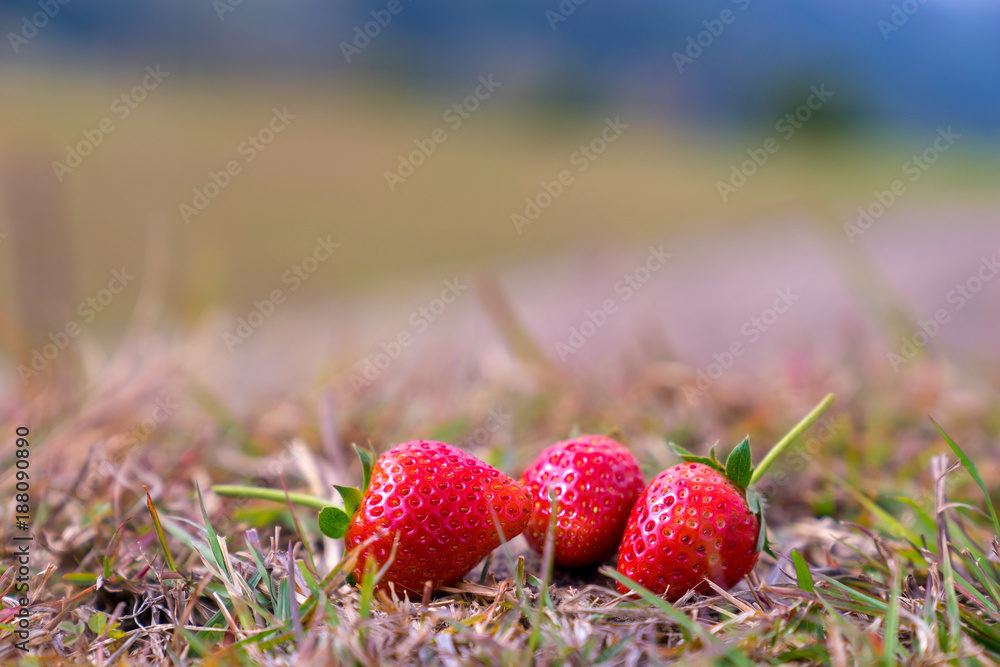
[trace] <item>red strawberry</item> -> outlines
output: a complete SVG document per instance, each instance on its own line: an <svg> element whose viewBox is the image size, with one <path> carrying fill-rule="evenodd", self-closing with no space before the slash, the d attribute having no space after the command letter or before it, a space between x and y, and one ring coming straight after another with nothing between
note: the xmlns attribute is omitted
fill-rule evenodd
<svg viewBox="0 0 1000 667"><path fill-rule="evenodd" d="M751 571L757 562L762 534L762 518L758 498L751 489L749 503L746 489L751 473L748 442L744 441L732 454L725 470L712 458L685 456L688 461L671 467L656 477L638 500L631 513L619 554L617 570L656 594L666 593L666 599L676 601L691 589L710 593L706 578L727 590ZM619 582L619 588L624 594L630 591ZM737 480L727 478L727 472Z"/></svg>
<svg viewBox="0 0 1000 667"><path fill-rule="evenodd" d="M568 567L598 563L610 557L618 547L631 509L642 490L644 483L641 471L633 455L623 446L611 438L598 435L589 435L558 442L544 450L519 480L529 490L535 505L531 519L525 531L526 540L538 553L543 551L550 520L550 490L555 490L558 498L558 515L554 538L554 563Z"/></svg>
<svg viewBox="0 0 1000 667"><path fill-rule="evenodd" d="M395 538L399 538L395 557L381 583L393 582L395 589L421 594L428 580L433 589L453 584L500 544L491 508L508 540L522 532L531 515L531 503L527 492L512 479L472 456L450 445L432 441L414 441L401 444L379 456L371 473L370 482L346 531L345 541L348 551L375 536L375 540L360 553L355 576L359 582L369 557L380 567L389 560Z"/></svg>

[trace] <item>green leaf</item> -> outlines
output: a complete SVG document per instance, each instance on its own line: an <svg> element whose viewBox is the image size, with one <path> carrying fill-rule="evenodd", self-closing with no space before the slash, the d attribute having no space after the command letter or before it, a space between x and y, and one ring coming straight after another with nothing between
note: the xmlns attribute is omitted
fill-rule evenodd
<svg viewBox="0 0 1000 667"><path fill-rule="evenodd" d="M748 436L744 440L733 449L728 458L726 464L726 476L738 486L745 489L749 484L753 471L752 461Z"/></svg>
<svg viewBox="0 0 1000 667"><path fill-rule="evenodd" d="M811 593L815 593L815 585L810 571L804 559L796 549L791 552L791 557L795 568L798 586L802 590Z"/></svg>
<svg viewBox="0 0 1000 667"><path fill-rule="evenodd" d="M363 484L361 488L362 493L367 490L370 482L374 461L373 453L369 450L360 448L354 443L353 447L361 462L363 473Z"/></svg>
<svg viewBox="0 0 1000 667"><path fill-rule="evenodd" d="M360 490L354 487L349 487L334 485L343 500L346 514L352 517L355 513L361 502L362 494Z"/></svg>
<svg viewBox="0 0 1000 667"><path fill-rule="evenodd" d="M88 619L87 624L91 631L99 636L107 624L108 618L106 614L102 612L97 612Z"/></svg>
<svg viewBox="0 0 1000 667"><path fill-rule="evenodd" d="M716 460L714 456L708 457L696 455L673 442L669 442L668 445L675 454L685 462L698 463L708 466L720 472L724 472L722 465Z"/></svg>
<svg viewBox="0 0 1000 667"><path fill-rule="evenodd" d="M84 631L84 625L82 622L78 623L68 622L70 621L64 621L58 626L60 630L71 636L75 639Z"/></svg>
<svg viewBox="0 0 1000 667"><path fill-rule="evenodd" d="M331 506L322 509L319 514L318 519L319 528L324 535L333 539L340 539L344 537L350 522L351 517L342 510Z"/></svg>

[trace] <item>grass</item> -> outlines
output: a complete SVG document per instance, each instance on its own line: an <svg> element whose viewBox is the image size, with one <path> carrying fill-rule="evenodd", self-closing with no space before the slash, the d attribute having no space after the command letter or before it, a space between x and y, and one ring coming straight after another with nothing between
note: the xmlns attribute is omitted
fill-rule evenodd
<svg viewBox="0 0 1000 667"><path fill-rule="evenodd" d="M469 664L629 664L680 660L694 664L927 664L945 661L973 665L1000 662L1000 566L997 554L998 520L988 491L998 469L989 454L998 421L995 398L949 416L945 390L928 406L925 394L892 393L896 382L932 378L942 362L924 358L901 379L881 376L860 360L832 369L819 369L793 392L779 379L763 379L753 394L734 395L724 378L703 405L687 406L665 387L600 392L598 379L551 378L535 388L515 390L476 380L463 402L453 399L459 388L440 388L418 414L407 410L407 392L339 398L340 412L314 410L316 396L304 395L240 419L226 412L224 399L187 383L183 374L160 374L153 384L184 396L185 410L125 453L114 450L142 412L143 397L112 384L47 417L29 400L27 413L5 415L9 433L22 415L34 415L33 456L50 462L51 475L35 477L30 621L32 658L14 650L15 603L11 562L0 579L5 596L0 618L0 660L27 664L82 661L98 664ZM765 555L745 585L708 596L688 596L674 606L628 582L638 598L619 595L614 568L563 572L516 540L495 553L488 569L472 572L462 584L421 600L406 600L372 588L380 573L369 570L356 587L347 581L355 560L339 543L321 538L315 508L334 501L329 482L361 478L360 466L336 470L322 448L320 433L336 433L342 461L350 461L347 437L388 414L398 415L373 443L378 450L403 439L476 427L494 404L506 405L514 420L477 454L493 461L514 460L509 472L518 473L542 446L572 431L620 431L643 462L648 477L673 461L666 444L672 440L703 454L713 433L736 443L747 432L759 455L771 441L785 448L761 481L777 559ZM828 387L841 397L827 417L833 425L821 448L810 430L782 436ZM106 434L94 453L83 457L73 436L89 423ZM269 499L246 499L244 489L265 486L276 489ZM848 390L858 376L871 383L864 394ZM198 485L235 482L202 494ZM109 469L99 462L118 455L120 464ZM940 426L919 412L931 410ZM286 446L292 436L304 446Z"/></svg>
<svg viewBox="0 0 1000 667"><path fill-rule="evenodd" d="M85 339L75 368L61 360L55 373L0 397L2 432L30 425L32 529L28 655L17 650L14 445L12 436L0 441L3 567L0 577L0 664L334 665L421 664L922 664L1000 664L1000 525L995 508L1000 402L993 392L1000 370L992 361L964 368L931 353L891 375L874 343L845 342L842 350L810 350L812 362L789 374L779 362L752 375L724 375L693 405L680 388L696 372L653 342L621 341L617 368L565 371L548 361L488 278L480 277L475 296L506 344L499 366L492 347L471 360L448 341L460 333L434 330L442 354L399 365L371 388L356 394L346 376L327 373L350 359L310 359L319 377L311 389L237 409L185 366L210 326L191 326L171 338L142 327L162 303L173 303L195 325L210 317L190 303L259 296L329 225L315 210L350 219L350 246L316 292L417 260L446 264L462 253L512 252L521 243L504 216L572 151L578 134L526 138L521 127L475 125L420 175L426 181L386 203L367 192L392 156L424 131L439 109L433 104L407 118L372 116L372 99L356 103L292 87L287 99L314 111L224 201L220 200L177 246L193 248L183 295L142 292L133 327L113 358L102 361ZM362 479L350 445L381 449L419 437L475 442L475 454L514 475L522 471L545 445L578 432L606 432L627 440L649 478L676 461L668 441L702 455L717 440L727 449L748 435L758 459L774 442L779 453L752 479L764 501L775 557L764 556L749 579L733 590L686 597L673 606L628 582L636 596L619 595L613 562L590 570L562 570L515 538L453 588L412 601L375 589L376 570L350 583L355 556L319 533L317 509L341 503L333 487ZM156 201L168 212L206 170L216 169L270 101L246 90L232 91L212 117L193 114L207 98L179 81L162 90L163 107L149 105L113 138L69 185L71 215L83 241L83 274L98 277L142 244L124 232ZM531 230L531 252L544 252L577 232L596 237L607 220L629 220L636 235L720 212L714 191L696 188L724 173L734 151L697 159L679 138L640 127L601 163L605 175L568 196ZM82 129L66 98L98 119L118 84L20 79L12 74L23 94L4 113L3 138L25 133L70 141ZM863 199L899 165L895 155L856 163L845 148L840 167L818 168L804 180L834 182L831 200ZM796 161L775 163L734 217L775 206L799 177ZM383 244L380 225L393 218L433 222L439 245L415 254L420 224ZM839 399L817 429L788 433L796 419L830 391ZM172 397L179 407L139 439L133 435L162 397ZM297 233L272 244L268 224L275 219L300 219ZM324 164L343 179L334 186L314 176L329 156L340 156L356 170ZM219 264L231 242L232 220L247 224L230 268ZM483 430L494 408L509 416L485 440L468 437ZM499 222L470 230L483 211L498 212ZM246 377L264 383L263 371L250 358ZM199 144L195 161L176 148ZM148 150L147 159L134 162L136 144Z"/></svg>

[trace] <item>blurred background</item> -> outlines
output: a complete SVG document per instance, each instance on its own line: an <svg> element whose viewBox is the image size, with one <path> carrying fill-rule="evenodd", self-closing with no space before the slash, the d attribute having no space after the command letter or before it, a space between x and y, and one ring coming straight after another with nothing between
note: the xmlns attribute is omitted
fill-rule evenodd
<svg viewBox="0 0 1000 667"><path fill-rule="evenodd" d="M335 502L330 485L357 483L351 443L379 450L422 438L452 442L516 477L547 445L575 433L610 433L634 451L648 479L676 461L667 440L703 454L712 442L724 453L749 434L756 461L828 392L837 405L771 469L761 490L779 550L797 549L821 567L838 564L831 544L859 537L833 519L877 528L889 515L894 538L944 535L926 516L940 505L933 455L950 453L928 416L945 426L995 491L1000 463L1000 3L983 0L714 0L682 3L549 0L498 3L324 0L26 0L0 3L0 430L30 429L33 596L34 620L51 636L87 603L117 613L116 585L149 584L148 610L162 602L157 506L185 572L212 601L189 527L205 519L238 550L249 527L278 549L312 544L332 569L342 548L318 532L314 510L213 494L213 484L235 483L306 492ZM15 437L0 438L0 494L14 530ZM980 507L980 492L965 475L948 499Z"/></svg>
<svg viewBox="0 0 1000 667"><path fill-rule="evenodd" d="M456 355L480 371L508 367L516 358L569 372L605 365L612 377L636 372L620 360L639 345L651 358L683 363L687 387L703 374L745 373L791 351L834 359L875 339L873 363L892 373L916 356L944 349L973 363L996 356L1000 280L989 283L1000 236L997 178L1000 174L1000 6L975 0L848 1L817 6L788 1L726 0L696 4L574 2L443 3L214 0L82 3L44 0L0 5L4 42L0 50L0 260L4 389L20 395L42 376L63 371L97 378L131 332L142 330L167 347L185 342L183 365L244 409L271 395L329 383L362 395L376 381L386 388L409 367ZM441 363L453 381L468 365Z"/></svg>

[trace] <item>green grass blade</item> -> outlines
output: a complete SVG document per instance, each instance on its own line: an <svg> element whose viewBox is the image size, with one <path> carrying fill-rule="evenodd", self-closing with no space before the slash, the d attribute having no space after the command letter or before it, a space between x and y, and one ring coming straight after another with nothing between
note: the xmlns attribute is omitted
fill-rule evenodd
<svg viewBox="0 0 1000 667"><path fill-rule="evenodd" d="M995 612L1000 612L1000 608L997 607L996 601L1000 601L1000 588L997 581L988 575L983 569L981 563L981 559L970 557L964 559L969 569L987 592L992 600L988 598L979 601L985 606L990 608ZM974 590L974 587L969 586L970 590Z"/></svg>
<svg viewBox="0 0 1000 667"><path fill-rule="evenodd" d="M890 562L890 566L892 573L892 582L888 607L884 623L884 664L888 667L892 667L897 664L897 656L899 616L899 608L901 589L901 574L899 568Z"/></svg>
<svg viewBox="0 0 1000 667"><path fill-rule="evenodd" d="M804 559L797 550L792 550L791 556L796 573L797 581L799 588L807 592L816 594L815 584L808 566Z"/></svg>
<svg viewBox="0 0 1000 667"><path fill-rule="evenodd" d="M147 505L151 515L160 545L164 552L168 567L172 571L177 572L178 568L167 543L161 522L150 495L146 489Z"/></svg>
<svg viewBox="0 0 1000 667"><path fill-rule="evenodd" d="M880 616L886 614L886 603L860 592L845 585L839 581L823 574L817 573L818 577L847 595L850 599L867 607L866 613L873 616Z"/></svg>
<svg viewBox="0 0 1000 667"><path fill-rule="evenodd" d="M109 580L112 576L112 568L118 545L121 539L121 532L124 527L131 519L131 516L123 522L117 528L105 551L103 559L104 579Z"/></svg>
<svg viewBox="0 0 1000 667"><path fill-rule="evenodd" d="M644 587L611 567L606 566L601 568L600 572L626 587L635 593L646 602L660 610L677 624L685 638L689 641L695 638L699 638L707 645L714 643L715 639L700 626L695 624L687 615L679 611L670 604Z"/></svg>
<svg viewBox="0 0 1000 667"><path fill-rule="evenodd" d="M196 493L205 524L206 533L212 553L216 563L224 574L232 581L232 574L227 560L219 543L219 539L212 526L204 504L200 488L196 481Z"/></svg>
<svg viewBox="0 0 1000 667"><path fill-rule="evenodd" d="M961 625L957 595L955 585L955 575L951 559L951 550L946 540L942 539L939 547L943 576L943 584L946 595L946 613L948 625L948 645L945 650L952 651L958 650L960 642Z"/></svg>
<svg viewBox="0 0 1000 667"><path fill-rule="evenodd" d="M892 535L905 538L914 543L919 543L919 535L905 526L889 512L873 501L866 495L845 480L828 471L824 471L827 478L844 489L879 520Z"/></svg>
<svg viewBox="0 0 1000 667"><path fill-rule="evenodd" d="M993 522L995 534L1000 538L1000 519L997 514L995 507L991 501L989 492L984 481L975 465L971 460L957 444L933 418L931 420L946 442L956 455L982 491Z"/></svg>

